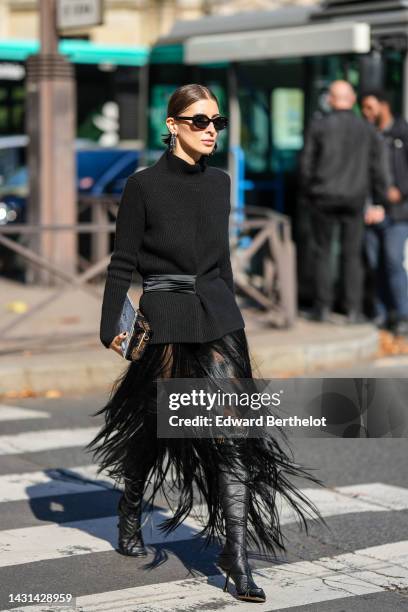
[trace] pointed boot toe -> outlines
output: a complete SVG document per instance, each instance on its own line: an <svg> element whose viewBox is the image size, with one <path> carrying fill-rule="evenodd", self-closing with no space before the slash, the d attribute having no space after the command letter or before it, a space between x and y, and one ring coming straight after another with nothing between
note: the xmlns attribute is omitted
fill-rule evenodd
<svg viewBox="0 0 408 612"><path fill-rule="evenodd" d="M224 592L228 590L229 577L235 584L237 597L241 600L251 602L266 602L264 590L255 584L248 561L246 547L247 524L249 501L249 489L246 483L248 478L248 470L242 465L236 464L242 478L237 477L226 470L222 470L219 475L219 483L224 514L226 534L226 542L224 548L218 558L219 567L226 573Z"/></svg>
<svg viewBox="0 0 408 612"><path fill-rule="evenodd" d="M219 565L226 573L226 579L224 587L224 592L228 591L229 578L232 578L236 588L236 595L238 599L245 601L259 602L260 603L266 601L266 596L262 588L257 586L253 579L250 567L246 559L235 557L229 564L225 557L220 556Z"/></svg>

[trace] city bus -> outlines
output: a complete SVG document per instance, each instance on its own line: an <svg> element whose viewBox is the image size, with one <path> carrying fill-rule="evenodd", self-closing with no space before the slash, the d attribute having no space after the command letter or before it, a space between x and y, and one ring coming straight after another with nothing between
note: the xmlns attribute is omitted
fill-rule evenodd
<svg viewBox="0 0 408 612"><path fill-rule="evenodd" d="M408 3L404 0L328 0L319 5L240 13L228 15L213 15L194 20L176 22L168 34L160 38L150 51L148 70L147 116L145 139L148 150L159 150L168 95L179 85L190 82L205 83L213 89L230 121L228 130L220 134L220 143L213 163L227 168L233 178L232 204L239 209L248 205L265 207L290 216L298 253L299 302L310 300L313 268L309 237L307 208L298 187L298 161L308 123L314 114L328 111L326 96L330 82L336 79L347 79L359 94L367 89L382 88L391 94L394 111L408 118L408 66L407 61Z"/></svg>

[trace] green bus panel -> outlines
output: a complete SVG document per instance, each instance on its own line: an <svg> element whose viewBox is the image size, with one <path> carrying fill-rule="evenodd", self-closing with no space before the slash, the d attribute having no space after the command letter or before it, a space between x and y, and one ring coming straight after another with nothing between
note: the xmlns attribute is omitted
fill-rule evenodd
<svg viewBox="0 0 408 612"><path fill-rule="evenodd" d="M61 40L59 43L59 52L67 56L73 63L93 64L108 63L117 65L132 66L142 66L148 63L149 55L149 47L108 45L96 44L91 42L78 40ZM25 61L28 56L39 52L39 41L33 40L25 40L12 39L0 41L0 60L17 61Z"/></svg>

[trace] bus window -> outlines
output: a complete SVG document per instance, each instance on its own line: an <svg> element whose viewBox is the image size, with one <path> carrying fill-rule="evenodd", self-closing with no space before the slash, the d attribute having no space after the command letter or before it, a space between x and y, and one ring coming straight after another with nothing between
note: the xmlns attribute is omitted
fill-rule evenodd
<svg viewBox="0 0 408 612"><path fill-rule="evenodd" d="M273 141L274 147L281 149L298 150L302 148L303 144L303 119L304 95L302 89L290 88L276 88L272 93L272 119Z"/></svg>
<svg viewBox="0 0 408 612"><path fill-rule="evenodd" d="M267 96L265 92L260 89L256 90L256 97L249 89L239 88L239 99L241 114L241 143L245 153L246 169L251 172L267 172L269 169L268 165L269 143L268 139L269 123L267 110L268 108Z"/></svg>
<svg viewBox="0 0 408 612"><path fill-rule="evenodd" d="M297 153L303 146L304 106L304 92L299 88L276 88L272 91L271 98L272 121L271 124L273 149L274 153L272 163L274 170L282 169L285 170L290 170L296 162ZM278 163L280 168L275 167Z"/></svg>

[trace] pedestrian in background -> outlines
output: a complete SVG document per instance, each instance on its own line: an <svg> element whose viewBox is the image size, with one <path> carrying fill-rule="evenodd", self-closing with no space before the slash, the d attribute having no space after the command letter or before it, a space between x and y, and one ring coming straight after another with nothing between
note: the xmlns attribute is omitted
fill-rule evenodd
<svg viewBox="0 0 408 612"><path fill-rule="evenodd" d="M381 327L389 327L396 335L408 335L408 284L407 271L404 265L406 242L408 238L408 124L402 117L394 117L389 98L384 91L365 92L361 99L361 110L366 119L378 128L383 137L387 155L386 159L390 178L382 215L376 218L375 213L370 207L367 211L366 218L367 225L365 243L368 266L376 278L375 321Z"/></svg>
<svg viewBox="0 0 408 612"><path fill-rule="evenodd" d="M335 225L340 224L341 273L347 322L358 323L364 320L362 313L362 296L363 278L362 253L364 230L364 210L368 194L372 191L376 200L383 202L386 183L381 141L374 127L353 112L353 107L356 102L356 95L351 85L345 81L335 81L330 85L328 101L332 111L320 117L313 119L307 132L300 162L301 188L310 205L312 234L315 245L315 277L313 319L320 321L329 321L333 299L331 271L331 253Z"/></svg>

